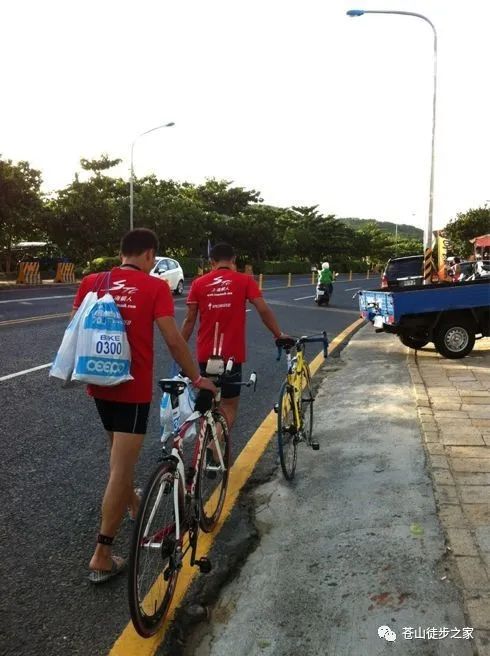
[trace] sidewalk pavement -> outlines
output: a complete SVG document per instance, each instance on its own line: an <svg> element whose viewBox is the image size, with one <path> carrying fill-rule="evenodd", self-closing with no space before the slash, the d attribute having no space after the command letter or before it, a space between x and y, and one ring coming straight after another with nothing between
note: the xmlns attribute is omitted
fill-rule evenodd
<svg viewBox="0 0 490 656"><path fill-rule="evenodd" d="M489 656L490 619L488 579L490 543L490 453L488 431L490 401L488 397L490 353L479 350L461 362L444 360L430 349L411 354L393 335L375 334L369 325L356 335L338 359L332 359L319 386L315 408L315 431L322 448L316 453L300 445L296 478L292 485L283 480L279 468L272 480L254 489L255 522L261 537L257 548L247 559L236 579L225 586L205 628L195 635L186 653L201 656L376 656L391 653L422 656L469 656L478 650L479 656ZM396 644L378 636L378 628L388 626L396 635ZM464 638L466 627L473 627L473 640Z"/></svg>
<svg viewBox="0 0 490 656"><path fill-rule="evenodd" d="M422 432L431 465L433 482L441 521L449 547L454 555L459 575L459 583L463 591L469 625L477 629L477 641L480 655L490 656L490 339L478 341L471 355L461 360L452 361L441 358L433 349L427 348L420 351L411 351L409 355L409 369L414 386Z"/></svg>

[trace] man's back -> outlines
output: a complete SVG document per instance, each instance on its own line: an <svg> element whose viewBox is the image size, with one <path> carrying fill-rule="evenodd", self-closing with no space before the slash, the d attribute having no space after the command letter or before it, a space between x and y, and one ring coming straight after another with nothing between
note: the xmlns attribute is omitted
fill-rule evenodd
<svg viewBox="0 0 490 656"><path fill-rule="evenodd" d="M199 311L199 327L197 341L198 360L205 363L213 352L215 329L217 323L219 338L223 334L222 354L225 359L233 357L236 363L243 363L246 359L245 334L246 302L260 297L261 293L252 276L236 272L230 268L222 267L194 280L187 300L187 304L197 304Z"/></svg>
<svg viewBox="0 0 490 656"><path fill-rule="evenodd" d="M74 307L78 308L88 291L98 291L100 297L106 290L112 294L124 320L131 350L132 362L131 372L135 380L113 387L88 386L89 393L97 398L126 402L150 402L152 395L153 344L153 321L160 317L174 316L173 300L168 285L162 281L138 270L116 267L108 274L92 274L83 279L74 302Z"/></svg>
<svg viewBox="0 0 490 656"><path fill-rule="evenodd" d="M320 279L320 283L324 284L331 283L333 279L333 277L332 273L330 269L324 268L326 269L322 269Z"/></svg>

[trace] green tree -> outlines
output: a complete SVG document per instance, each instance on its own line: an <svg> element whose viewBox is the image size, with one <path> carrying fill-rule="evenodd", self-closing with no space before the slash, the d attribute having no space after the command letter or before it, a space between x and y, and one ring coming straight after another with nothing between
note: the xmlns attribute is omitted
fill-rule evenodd
<svg viewBox="0 0 490 656"><path fill-rule="evenodd" d="M325 260L332 261L339 258L339 256L351 253L355 237L355 232L332 215L324 215L318 211L317 206L292 207L288 213L289 222L285 234L287 241L282 250L284 254L288 253L288 247L292 245L294 254L300 258L308 260L312 263L319 264Z"/></svg>
<svg viewBox="0 0 490 656"><path fill-rule="evenodd" d="M123 161L117 158L111 160L107 154L102 154L99 159L92 160L88 160L84 158L81 158L80 162L82 169L93 172L100 175L102 171L105 171L118 165Z"/></svg>
<svg viewBox="0 0 490 656"><path fill-rule="evenodd" d="M71 184L57 194L56 198L49 203L50 217L48 229L51 240L61 248L64 254L80 264L101 255L117 255L119 240L127 228L128 206L128 187L126 182L119 178L113 178L102 174L108 167L117 164L120 160L108 160L106 155L99 160L81 160L82 167L95 173L87 182L80 182L77 174Z"/></svg>
<svg viewBox="0 0 490 656"><path fill-rule="evenodd" d="M205 184L197 186L193 190L193 194L195 198L206 210L227 216L237 216L248 208L250 204L260 203L262 200L260 193L254 190L247 190L241 187L231 187L231 182L224 180L208 179Z"/></svg>
<svg viewBox="0 0 490 656"><path fill-rule="evenodd" d="M473 238L490 232L490 208L485 206L475 209L471 209L464 213L458 213L456 217L450 221L444 230L448 239L451 243L453 252L464 257L468 257L473 251L473 245L469 242Z"/></svg>
<svg viewBox="0 0 490 656"><path fill-rule="evenodd" d="M41 180L41 174L38 170L32 169L27 161L21 161L14 165L13 160L0 159L0 246L5 264L6 273L10 273L12 265L12 247L17 241L29 240L42 235L43 204L40 190Z"/></svg>
<svg viewBox="0 0 490 656"><path fill-rule="evenodd" d="M220 214L214 214L211 226L211 238L213 242L226 241L233 245L240 260L258 262L275 257L279 253L281 246L281 237L279 225L280 216L285 212L281 209L273 206L260 204L251 204L237 216L227 216Z"/></svg>
<svg viewBox="0 0 490 656"><path fill-rule="evenodd" d="M420 255L424 253L423 244L422 240L414 239L400 239L400 237L395 245L395 241L393 238L393 252L392 256L400 257L414 255Z"/></svg>

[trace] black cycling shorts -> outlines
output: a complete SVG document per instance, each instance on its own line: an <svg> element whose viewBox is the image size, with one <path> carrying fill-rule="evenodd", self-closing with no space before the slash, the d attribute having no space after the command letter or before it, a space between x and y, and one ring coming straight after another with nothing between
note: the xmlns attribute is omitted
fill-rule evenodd
<svg viewBox="0 0 490 656"><path fill-rule="evenodd" d="M109 432L117 432L146 435L150 407L150 403L124 403L111 401L95 398L96 406L105 429Z"/></svg>
<svg viewBox="0 0 490 656"><path fill-rule="evenodd" d="M240 396L241 387L238 385L228 384L231 383L238 383L242 382L242 364L234 364L230 373L227 377L228 383L223 384L221 388L221 397L224 399L229 399L236 398ZM206 370L206 363L199 363L200 371L202 375L207 377Z"/></svg>

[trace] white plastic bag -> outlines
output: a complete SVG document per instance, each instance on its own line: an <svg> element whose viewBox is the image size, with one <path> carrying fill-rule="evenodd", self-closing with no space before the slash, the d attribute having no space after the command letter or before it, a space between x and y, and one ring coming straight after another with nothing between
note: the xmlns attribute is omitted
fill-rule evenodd
<svg viewBox="0 0 490 656"><path fill-rule="evenodd" d="M102 298L86 308L82 315L79 327L74 370L72 380L104 386L114 386L133 379L130 374L131 356L124 321L111 294L107 293Z"/></svg>
<svg viewBox="0 0 490 656"><path fill-rule="evenodd" d="M65 381L70 381L75 365L76 351L80 321L82 316L89 306L93 305L97 300L97 292L87 293L77 311L73 317L65 331L63 338L49 373L49 376L55 377Z"/></svg>
<svg viewBox="0 0 490 656"><path fill-rule="evenodd" d="M166 392L162 395L160 407L161 441L165 442L172 433L176 432L194 411L194 406L196 398L196 390L190 385L190 379L177 375L173 379L185 381L187 386L182 394L178 395L175 407L172 407L172 402L171 395ZM196 422L187 429L185 438L191 438L195 436L197 432Z"/></svg>

